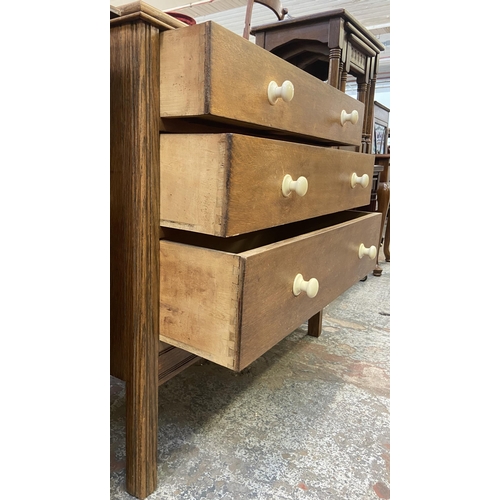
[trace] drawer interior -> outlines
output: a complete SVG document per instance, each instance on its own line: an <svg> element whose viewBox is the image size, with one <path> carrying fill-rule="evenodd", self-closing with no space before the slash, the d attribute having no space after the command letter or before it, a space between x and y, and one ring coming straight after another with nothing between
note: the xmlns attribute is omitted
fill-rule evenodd
<svg viewBox="0 0 500 500"><path fill-rule="evenodd" d="M179 243L237 254L275 243L343 223L347 223L372 214L368 212L349 210L315 218L266 229L226 238L164 227L160 229L161 238Z"/></svg>

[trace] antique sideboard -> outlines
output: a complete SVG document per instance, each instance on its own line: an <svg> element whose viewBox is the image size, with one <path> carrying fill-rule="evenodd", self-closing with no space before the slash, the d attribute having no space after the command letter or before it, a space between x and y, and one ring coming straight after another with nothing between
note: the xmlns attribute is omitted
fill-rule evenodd
<svg viewBox="0 0 500 500"><path fill-rule="evenodd" d="M375 268L381 215L351 209L369 204L374 162L372 155L338 149L335 145L361 146L365 104L211 21L190 27L141 1L117 7L111 22L111 374L126 382L126 481L128 493L143 499L156 489L157 474L158 385L202 357L239 372L307 320L309 335L319 336L323 308Z"/></svg>

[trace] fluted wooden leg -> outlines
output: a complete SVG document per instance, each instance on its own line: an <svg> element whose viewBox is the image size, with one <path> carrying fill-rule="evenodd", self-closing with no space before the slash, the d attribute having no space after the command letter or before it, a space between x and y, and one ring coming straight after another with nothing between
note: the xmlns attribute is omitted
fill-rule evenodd
<svg viewBox="0 0 500 500"><path fill-rule="evenodd" d="M143 500L156 489L157 479L158 383L159 315L159 194L160 190L159 143L159 30L155 27L141 21L112 27L111 34L111 232L111 370L126 382L126 486L128 493Z"/></svg>

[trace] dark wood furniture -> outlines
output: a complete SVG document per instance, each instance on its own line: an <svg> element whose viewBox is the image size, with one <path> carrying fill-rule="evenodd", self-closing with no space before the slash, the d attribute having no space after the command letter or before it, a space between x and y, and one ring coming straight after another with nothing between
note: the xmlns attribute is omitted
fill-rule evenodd
<svg viewBox="0 0 500 500"><path fill-rule="evenodd" d="M254 2L265 6L272 10L275 14L279 20L282 20L289 10L283 7L280 0L247 0L247 4L243 34L243 38L248 40L249 38L251 24L251 20Z"/></svg>
<svg viewBox="0 0 500 500"><path fill-rule="evenodd" d="M385 48L376 38L345 9L337 9L331 11L254 27L250 31L256 38L256 44L266 49L335 87L345 92L348 75L352 75L357 81L357 99L365 104L365 111L361 152L371 153L371 139L373 127L375 88L380 54Z"/></svg>
<svg viewBox="0 0 500 500"><path fill-rule="evenodd" d="M365 105L213 22L189 26L140 1L117 8L118 16L111 20L111 374L126 382L126 491L141 499L155 491L157 465L158 385L201 357L239 371L308 319L310 335L319 336L323 308L374 268L381 215L348 210L369 203L373 156L335 148L331 145L360 146Z"/></svg>
<svg viewBox="0 0 500 500"><path fill-rule="evenodd" d="M381 275L382 271L379 265L379 256L380 248L383 242L385 260L390 263L390 154L377 154L375 157L375 164L382 168L377 189L377 211L382 214L381 228L380 229L379 243L377 255L377 264L373 273L377 276Z"/></svg>
<svg viewBox="0 0 500 500"><path fill-rule="evenodd" d="M372 153L377 155L388 154L389 144L388 146L389 132L389 119L390 109L375 100L374 105L374 119L373 130Z"/></svg>
<svg viewBox="0 0 500 500"><path fill-rule="evenodd" d="M375 100L374 107L374 128L373 153L376 155L375 159L376 167L381 168L380 185L380 205L379 210L383 215L383 221L381 227L380 241L383 242L385 260L390 263L390 150L388 140L390 136L389 119L390 109ZM379 263L379 257L377 254L377 265L374 271L374 275L381 275L381 270Z"/></svg>

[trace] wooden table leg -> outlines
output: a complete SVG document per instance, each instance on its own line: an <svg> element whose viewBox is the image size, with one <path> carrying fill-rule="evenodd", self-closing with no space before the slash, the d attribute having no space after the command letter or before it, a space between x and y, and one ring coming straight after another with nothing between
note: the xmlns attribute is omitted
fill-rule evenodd
<svg viewBox="0 0 500 500"><path fill-rule="evenodd" d="M322 326L323 310L322 310L316 314L308 320L308 335L318 338L321 334L322 330Z"/></svg>
<svg viewBox="0 0 500 500"><path fill-rule="evenodd" d="M384 250L384 254L386 262L390 262L390 206L389 206L387 214L387 222L386 229L384 237L384 244L383 248Z"/></svg>
<svg viewBox="0 0 500 500"><path fill-rule="evenodd" d="M128 492L142 500L155 491L157 483L158 382L159 316L159 149L159 29L141 21L111 28L111 100L111 156L111 370L126 382L126 487Z"/></svg>
<svg viewBox="0 0 500 500"><path fill-rule="evenodd" d="M378 206L377 211L382 214L381 225L377 250L377 258L375 270L373 272L373 276L381 276L382 270L379 264L379 254L382 241L383 230L385 225L385 222L389 205L390 193L389 185L384 182L379 182L379 185L377 191Z"/></svg>

